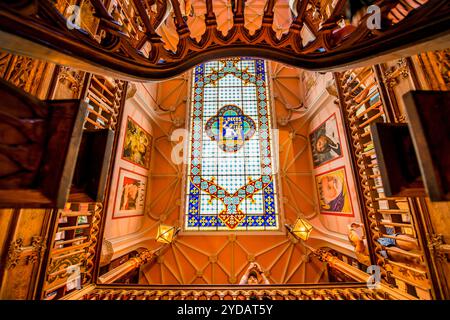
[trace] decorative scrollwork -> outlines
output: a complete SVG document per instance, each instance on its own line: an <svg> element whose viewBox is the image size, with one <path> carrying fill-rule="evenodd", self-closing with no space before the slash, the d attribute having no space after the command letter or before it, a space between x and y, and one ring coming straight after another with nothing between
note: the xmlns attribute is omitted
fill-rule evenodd
<svg viewBox="0 0 450 320"><path fill-rule="evenodd" d="M73 97L78 97L80 91L82 86L82 82L84 74L83 72L80 72L69 67L61 67L58 74L58 81L63 82L68 82L70 90L73 92Z"/></svg>
<svg viewBox="0 0 450 320"><path fill-rule="evenodd" d="M388 293L381 290L374 290L368 289L363 283L358 285L338 286L326 286L300 285L293 287L286 288L281 286L271 285L270 288L266 288L247 286L240 288L227 286L203 288L193 286L187 287L181 290L173 288L153 288L149 290L136 287L134 288L115 288L99 287L95 288L80 298L84 300L180 300L246 300L250 299L301 300L393 300L397 299Z"/></svg>
<svg viewBox="0 0 450 320"><path fill-rule="evenodd" d="M39 262L42 257L46 247L46 238L39 236L33 236L30 246L23 246L24 240L21 238L17 239L10 244L8 252L8 256L6 264L6 269L12 269L16 267L20 261L20 260L25 258L27 264L35 264Z"/></svg>
<svg viewBox="0 0 450 320"><path fill-rule="evenodd" d="M398 85L399 83L399 78L405 79L409 77L409 69L407 65L406 59L400 59L395 66L392 67L384 73L384 81L388 87L392 88Z"/></svg>
<svg viewBox="0 0 450 320"><path fill-rule="evenodd" d="M19 262L21 255L21 250L23 243L23 239L20 238L10 243L8 254L7 265L6 263L7 269L11 269L15 267Z"/></svg>
<svg viewBox="0 0 450 320"><path fill-rule="evenodd" d="M448 262L449 260L447 253L441 249L444 244L444 238L442 234L428 234L427 233L428 247L432 254L439 260L443 262Z"/></svg>
<svg viewBox="0 0 450 320"><path fill-rule="evenodd" d="M85 275L83 279L83 285L91 282L93 274L94 268L94 260L98 243L98 236L100 229L99 225L101 220L103 211L103 207L101 203L96 203L94 212L91 224L90 235L90 244L88 248L88 251L86 255L86 268Z"/></svg>
<svg viewBox="0 0 450 320"><path fill-rule="evenodd" d="M52 284L55 280L60 279L67 277L69 267L79 264L82 264L85 260L85 253L75 255L71 255L68 257L62 259L54 258L49 266L47 271L48 275L46 280L48 284Z"/></svg>

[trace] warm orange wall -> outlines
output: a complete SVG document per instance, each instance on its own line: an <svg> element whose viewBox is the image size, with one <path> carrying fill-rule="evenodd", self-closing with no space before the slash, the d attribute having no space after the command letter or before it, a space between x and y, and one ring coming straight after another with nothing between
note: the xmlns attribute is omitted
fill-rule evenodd
<svg viewBox="0 0 450 320"><path fill-rule="evenodd" d="M293 242L284 227L277 233L256 232L252 234L244 232L208 233L180 233L169 251L153 265L147 265L144 269L144 275L148 283L180 284L197 283L221 284L238 282L244 270L252 260L256 260L267 273L273 283L313 283L324 280L324 266L314 259L308 260L305 255L306 249L297 241ZM182 226L184 222L185 182L185 164L172 162L172 154L179 141L170 141L173 131L188 127L186 121L189 97L188 92L190 73L181 76L158 84L154 97L157 101L157 106L153 105L150 99L144 100L148 105L150 118L142 117L142 121L149 121L153 138L152 166L149 174L146 217L111 220L109 216L106 234L111 237L120 237L124 242L120 245L123 254L128 243L128 252L138 245L152 249L160 245L154 241L159 223ZM312 115L307 116L302 113L291 113L292 118L288 125L281 123L280 118L289 117L289 107L301 105L304 86L297 70L283 67L278 64L270 64L271 76L278 75L272 82L272 96L275 115L272 126L278 130L279 139L273 143L279 148L279 189L280 227L287 223L294 223L297 217L305 217L312 220L321 229L320 234L313 230L312 237L337 248L344 242L348 245L343 229L348 222L345 218L323 217L317 214L317 197L313 180L312 161L309 145L308 134L314 125L333 110L333 104ZM318 94L323 94L326 81L318 82L321 87L312 89ZM128 103L126 113L132 111L139 113L135 104ZM341 238L328 236L326 232L340 232ZM310 95L306 98L314 102L317 98ZM126 237L134 237L132 242ZM124 165L119 158L118 163Z"/></svg>
<svg viewBox="0 0 450 320"><path fill-rule="evenodd" d="M316 283L325 276L322 264L317 261L305 263L305 248L297 241L292 242L284 227L282 231L269 233L256 231L252 234L245 232L203 232L191 233L181 232L168 252L154 264L143 268L147 283L182 284L197 283L220 284L232 284L239 282L240 278L250 262L256 260L267 273L273 283L300 283L307 282ZM185 194L184 176L185 168L183 164L174 164L171 159L173 147L168 141L167 134L177 128L171 119L184 119L186 115L186 102L180 105L179 91L189 89L179 78L159 84L158 89L158 100L166 111L172 106L173 114L161 113L160 117L155 119L154 131L155 141L155 149L152 155L154 163L150 185L148 209L151 218L156 224L147 234L151 237L155 237L158 223L183 226ZM293 223L301 212L309 215L314 212L314 205L308 202L313 196L312 178L310 172L310 158L305 137L308 128L299 121L294 123L296 134L291 133L291 127L277 125L277 118L273 118L273 126L279 128L279 140L273 143L280 148L280 177L287 173L294 183L289 182L283 177L279 186L281 215L280 226L287 222ZM273 86L272 95L282 93L284 100L275 99L274 106L277 115L286 116L285 104L299 105L298 97L299 85L295 71L272 66L271 70L275 70L283 83ZM307 175L289 175L296 172L309 172ZM157 248L157 243L149 241L150 248ZM302 196L296 188L301 188ZM190 98L184 94L185 99ZM173 94L174 88L178 88Z"/></svg>
<svg viewBox="0 0 450 320"><path fill-rule="evenodd" d="M312 170L314 176L330 171L343 166L345 167L347 179L348 191L352 204L352 209L354 217L337 216L326 214L320 214L320 219L325 227L333 231L344 234L347 234L347 225L353 222L360 222L360 212L355 184L352 174L352 168L350 161L348 150L348 145L341 116L337 105L330 101L330 102L323 106L312 119L309 125L309 132L311 132L332 115L335 114L340 138L343 156L330 162L324 164ZM309 147L309 151L312 160L311 147ZM318 198L317 192L313 195Z"/></svg>
<svg viewBox="0 0 450 320"><path fill-rule="evenodd" d="M117 213L115 213L115 202L120 200L117 194L117 186L120 168L126 169L138 174L145 176L149 176L149 171L128 161L122 159L122 154L127 122L127 118L130 117L152 136L153 130L150 121L150 117L143 108L150 107L150 102L149 93L151 93L152 88L147 85L145 86L140 83L135 84L137 90L134 96L126 100L122 122L120 126L120 137L118 143L118 150L115 156L115 163L111 183L111 191L109 195L106 225L105 230L104 237L109 240L135 232L142 228L146 220L145 214L141 216L131 217L117 217ZM144 106L139 103L139 100L149 104Z"/></svg>

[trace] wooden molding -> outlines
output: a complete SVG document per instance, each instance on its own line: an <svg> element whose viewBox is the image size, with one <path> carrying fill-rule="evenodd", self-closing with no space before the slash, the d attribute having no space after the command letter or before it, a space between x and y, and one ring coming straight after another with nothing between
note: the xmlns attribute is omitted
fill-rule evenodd
<svg viewBox="0 0 450 320"><path fill-rule="evenodd" d="M189 30L180 14L177 0L172 1L174 10L179 42L175 52L165 49L161 37L155 32L154 27L142 7L142 1L134 1L134 5L138 4L136 11L146 30L136 35L139 39L137 45L135 38L131 38L122 32L120 24L113 19L100 0L90 1L95 10L95 16L99 21L99 31L104 35L101 42L97 41L99 35L92 35L82 29L68 29L66 20L50 1L28 1L27 11L19 6L0 4L0 46L13 53L31 56L95 73L107 74L126 79L155 80L165 79L183 73L197 64L208 60L236 56L252 56L264 58L315 71L333 71L390 60L395 57L412 55L418 52L447 47L449 39L450 5L449 1L431 0L416 9L411 9L406 17L395 24L387 20L387 26L379 30L368 30L366 23L368 16L363 17L356 27L349 25L342 28L336 23L340 19L343 0L339 1L331 15L321 28L309 22L313 20L310 11L298 8L301 13L292 24L288 33L278 39L272 27L274 16L272 11L268 9L264 14L262 26L252 36L240 21L243 17L238 17L240 10L234 12L234 25L225 36L218 30L212 5L207 5L208 25L199 42L189 36ZM315 36L315 40L302 46L301 27L305 21ZM145 43L150 43L151 49L149 57L144 56L139 50ZM389 11L387 6L380 3L385 11ZM306 1L299 1L299 8Z"/></svg>

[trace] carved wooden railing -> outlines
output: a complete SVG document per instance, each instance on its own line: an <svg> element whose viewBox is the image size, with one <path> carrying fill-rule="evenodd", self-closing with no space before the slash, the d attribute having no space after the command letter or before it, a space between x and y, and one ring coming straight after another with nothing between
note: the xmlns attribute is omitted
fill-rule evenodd
<svg viewBox="0 0 450 320"><path fill-rule="evenodd" d="M355 27L343 21L346 0L337 0L328 17L317 18L314 13L317 1L298 1L296 9L297 15L293 20L288 31L279 38L273 28L275 0L268 0L263 16L261 27L252 34L245 27L245 0L236 0L233 13L233 26L225 36L218 28L215 9L216 4L211 0L205 0L205 30L198 41L190 36L190 30L177 0L170 0L170 9L167 1L157 1L156 11L150 7L150 1L134 0L127 6L106 6L102 0L83 1L80 29L67 22L66 15L71 23L75 21L74 14L60 9L72 1L51 1L45 0L33 1L29 0L17 1L7 0L0 3L0 46L15 53L27 55L93 72L131 79L157 80L177 75L205 60L229 56L250 55L274 60L311 70L327 70L347 67L363 63L367 65L392 58L391 53L398 50L404 50L397 54L411 55L421 50L426 43L426 49L442 49L449 36L450 2L440 0L430 0L416 8L410 7L403 1L377 1L383 18L381 29L369 29L366 24L371 14L366 14ZM178 44L174 51L167 48L157 29L164 19L174 19ZM305 25L313 36L313 40L304 45L302 35ZM392 13L398 12L398 6L402 6L405 16L399 17ZM429 41L443 36L441 41Z"/></svg>
<svg viewBox="0 0 450 320"><path fill-rule="evenodd" d="M387 197L384 193L370 129L370 124L376 122L385 122L396 121L391 109L386 108L381 86L378 81L376 67L364 67L357 69L349 70L343 73L336 73L335 78L353 155L357 172L356 177L362 191L361 197L363 202L365 225L369 227L369 246L375 255L372 262L380 266L385 280L402 290L423 299L431 299L433 295L431 279L424 252L424 247L419 235L415 212L411 201L407 198ZM394 235L399 233L407 235L406 241L411 245L411 250L403 250L395 246L385 246L379 242L379 238L390 239L399 239Z"/></svg>
<svg viewBox="0 0 450 320"><path fill-rule="evenodd" d="M293 285L228 286L197 286L193 285L189 286L128 286L106 285L90 286L83 291L77 292L72 295L68 295L63 299L90 300L247 300L254 299L261 300L265 299L278 300L396 300L398 298L382 290L368 289L365 284L357 283L348 283L344 284Z"/></svg>
<svg viewBox="0 0 450 320"><path fill-rule="evenodd" d="M327 248L322 248L322 250L326 250L326 252L330 253L332 256L338 259L344 263L349 265L362 271L366 273L368 266L360 262L355 258L342 253L333 249ZM342 272L338 272L340 271L335 268L331 268L331 266L328 270L329 274L329 279L331 276L335 276L338 281L348 282L350 277L346 273ZM355 280L354 278L353 281Z"/></svg>
<svg viewBox="0 0 450 320"><path fill-rule="evenodd" d="M86 117L85 128L88 129L111 129L115 131L118 120L119 111L123 97L125 94L125 82L120 80L113 80L96 75L92 75L88 88L86 98L89 102L88 113Z"/></svg>
<svg viewBox="0 0 450 320"><path fill-rule="evenodd" d="M71 190L74 192L63 210L58 210L55 226L51 233L52 244L48 256L47 268L45 272L41 294L43 299L58 299L70 292L93 282L96 262L101 248L102 224L104 220L104 208L109 204L100 202L86 202L85 198L76 194L76 190ZM85 88L85 98L88 103L87 112L84 123L85 129L94 130L108 129L115 131L116 141L113 146L117 147L118 132L117 127L120 123L120 116L124 103L127 83L120 80L112 80L98 76L92 75ZM113 165L109 165L109 172L111 172ZM109 199L105 195L103 199Z"/></svg>
<svg viewBox="0 0 450 320"><path fill-rule="evenodd" d="M66 300L169 300L238 300L261 299L288 300L414 300L414 297L383 283L378 283L375 287L371 275L341 260L332 254L328 250L316 249L308 247L319 260L327 264L330 268L346 275L346 283L298 284L286 284L280 285L276 284L251 286L247 285L146 285L120 285L111 283L132 270L152 261L164 251L168 245L164 245L158 249L153 251L147 250L99 278L97 283L86 287L78 291L75 291L62 298Z"/></svg>
<svg viewBox="0 0 450 320"><path fill-rule="evenodd" d="M162 246L154 250L147 249L140 252L137 256L130 259L125 262L117 267L98 277L97 283L104 284L111 284L127 275L130 272L141 267L146 264L154 262L159 256L163 255L168 248L170 244L163 244Z"/></svg>
<svg viewBox="0 0 450 320"><path fill-rule="evenodd" d="M429 52L417 55L416 59L417 59L419 65L424 71L425 77L431 90L441 90L443 91L450 90L450 49L446 49L441 51Z"/></svg>
<svg viewBox="0 0 450 320"><path fill-rule="evenodd" d="M94 261L99 234L99 224L102 217L102 207L101 203L67 203L65 209L58 210L56 223L51 233L53 237L50 245L48 256L48 261L42 288L42 299L57 299L72 291L79 289L85 285L92 282L93 274L95 265Z"/></svg>

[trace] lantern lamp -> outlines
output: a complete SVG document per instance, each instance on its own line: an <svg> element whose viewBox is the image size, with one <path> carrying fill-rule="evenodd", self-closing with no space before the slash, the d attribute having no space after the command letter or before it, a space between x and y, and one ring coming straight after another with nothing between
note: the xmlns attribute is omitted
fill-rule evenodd
<svg viewBox="0 0 450 320"><path fill-rule="evenodd" d="M308 240L310 234L313 229L313 227L309 222L304 219L300 218L298 218L295 223L293 227L288 227L289 231L297 237L305 241Z"/></svg>
<svg viewBox="0 0 450 320"><path fill-rule="evenodd" d="M157 243L158 242L169 244L172 242L179 230L180 229L173 226L168 225L160 224L158 228L156 239Z"/></svg>

